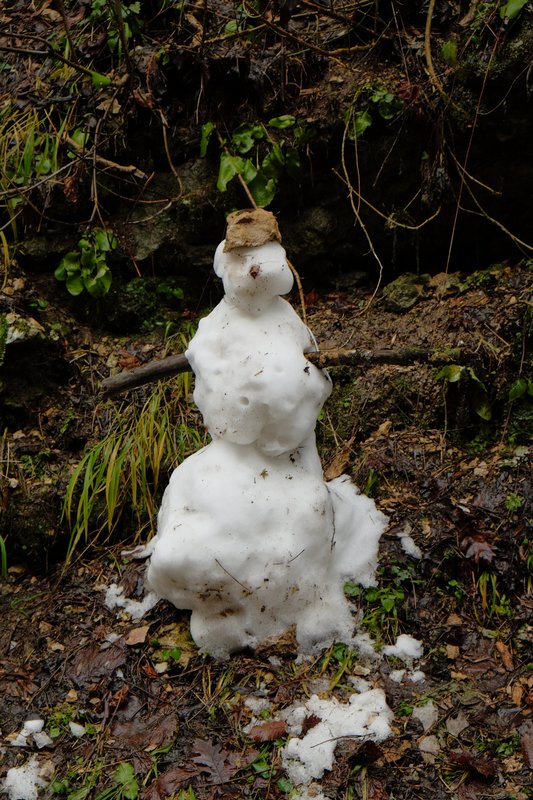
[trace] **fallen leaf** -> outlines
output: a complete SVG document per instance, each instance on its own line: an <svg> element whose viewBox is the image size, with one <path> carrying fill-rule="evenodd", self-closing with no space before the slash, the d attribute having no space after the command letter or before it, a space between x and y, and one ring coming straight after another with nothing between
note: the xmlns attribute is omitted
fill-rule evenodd
<svg viewBox="0 0 533 800"><path fill-rule="evenodd" d="M457 716L449 718L446 723L446 728L449 733L454 736L458 736L462 731L469 727L469 722L467 718L461 710L457 715Z"/></svg>
<svg viewBox="0 0 533 800"><path fill-rule="evenodd" d="M175 712L162 711L148 716L136 716L133 720L117 722L112 729L112 734L116 741L116 747L120 749L141 750L148 752L171 742L175 737L178 727L178 718Z"/></svg>
<svg viewBox="0 0 533 800"><path fill-rule="evenodd" d="M196 739L194 744L193 751L198 754L191 759L194 763L199 765L203 768L201 771L206 772L210 775L212 782L217 785L223 784L228 782L239 769L231 765L228 760L229 755L229 751L224 750L218 745L206 740Z"/></svg>
<svg viewBox="0 0 533 800"><path fill-rule="evenodd" d="M462 751L454 750L449 753L449 759L452 763L462 767L471 772L487 778L496 776L498 769L496 761L487 757L482 756L478 753L461 750Z"/></svg>
<svg viewBox="0 0 533 800"><path fill-rule="evenodd" d="M76 653L71 664L70 675L77 684L82 685L89 683L98 678L112 675L113 671L125 663L127 656L126 649L121 639L107 647L103 648L93 644L84 647Z"/></svg>
<svg viewBox="0 0 533 800"><path fill-rule="evenodd" d="M324 474L326 481L332 480L342 475L345 471L349 464L353 449L353 444L356 437L352 437L336 454L326 467L324 471Z"/></svg>
<svg viewBox="0 0 533 800"><path fill-rule="evenodd" d="M248 735L254 742L262 742L273 741L284 736L287 730L287 723L281 719L276 721L271 721L261 724L253 726L248 733Z"/></svg>
<svg viewBox="0 0 533 800"><path fill-rule="evenodd" d="M164 800L168 797L175 794L182 785L190 782L194 777L198 775L198 771L191 768L171 767L148 786L141 794L141 800Z"/></svg>
<svg viewBox="0 0 533 800"><path fill-rule="evenodd" d="M514 671L514 665L512 655L510 650L508 646L501 640L497 640L495 645L497 649L501 656L502 660L504 666L507 671Z"/></svg>
<svg viewBox="0 0 533 800"><path fill-rule="evenodd" d="M461 548L465 553L465 558L472 558L476 564L481 561L485 563L491 563L494 556L494 552L490 545L483 539L475 539L472 537L466 537L461 543Z"/></svg>
<svg viewBox="0 0 533 800"><path fill-rule="evenodd" d="M533 769L533 733L530 726L521 736L521 747L525 762L529 769Z"/></svg>
<svg viewBox="0 0 533 800"><path fill-rule="evenodd" d="M146 625L141 627L135 628L129 631L127 635L124 639L125 644L129 646L134 646L143 643L146 639L150 626Z"/></svg>
<svg viewBox="0 0 533 800"><path fill-rule="evenodd" d="M446 647L446 655L449 660L455 660L459 657L460 653L459 647L455 645L447 644Z"/></svg>
<svg viewBox="0 0 533 800"><path fill-rule="evenodd" d="M309 714L311 715L306 716L302 724L301 736L305 736L307 732L321 722L321 718L314 714Z"/></svg>

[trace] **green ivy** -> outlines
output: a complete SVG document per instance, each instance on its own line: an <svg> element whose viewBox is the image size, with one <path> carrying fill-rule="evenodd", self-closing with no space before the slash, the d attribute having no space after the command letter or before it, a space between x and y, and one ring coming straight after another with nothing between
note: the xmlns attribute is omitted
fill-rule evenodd
<svg viewBox="0 0 533 800"><path fill-rule="evenodd" d="M118 246L116 238L110 231L100 228L95 228L79 240L77 249L66 254L61 260L54 273L56 279L65 282L67 290L71 295L76 296L80 294L85 290L93 297L98 298L103 296L109 291L112 281L112 275L107 263L107 254Z"/></svg>
<svg viewBox="0 0 533 800"><path fill-rule="evenodd" d="M301 174L301 163L298 148L311 138L312 133L307 126L298 123L294 116L287 114L272 118L266 124L245 122L236 127L226 140L219 136L221 147L217 187L220 192L225 192L232 180L239 176L244 180L258 207L266 207L272 202L284 178L298 180ZM211 121L202 126L200 145L200 154L203 158L207 153L209 142L213 133L217 130L216 125ZM286 138L279 138L275 131L286 131Z"/></svg>
<svg viewBox="0 0 533 800"><path fill-rule="evenodd" d="M404 104L402 100L390 92L385 87L368 87L357 95L356 100L348 112L346 121L348 128L347 132L350 139L354 140L361 137L370 126L379 118L386 122L392 122L400 116L404 109Z"/></svg>

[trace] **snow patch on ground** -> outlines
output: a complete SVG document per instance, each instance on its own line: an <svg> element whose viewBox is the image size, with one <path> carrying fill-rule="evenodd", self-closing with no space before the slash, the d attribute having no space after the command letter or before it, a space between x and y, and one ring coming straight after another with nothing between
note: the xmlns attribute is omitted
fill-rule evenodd
<svg viewBox="0 0 533 800"><path fill-rule="evenodd" d="M113 583L108 587L101 587L106 591L104 603L109 610L113 610L117 608L121 609L135 621L139 620L150 610L156 605L160 598L153 592L148 592L144 597L142 601L133 600L124 596L124 589Z"/></svg>
<svg viewBox="0 0 533 800"><path fill-rule="evenodd" d="M33 755L23 766L9 769L3 783L2 790L8 794L9 800L37 800L39 789L47 786L48 782L41 777L41 772L39 762L36 755Z"/></svg>
<svg viewBox="0 0 533 800"><path fill-rule="evenodd" d="M322 777L325 771L333 768L335 747L341 738L348 737L359 737L380 743L391 735L390 723L393 716L387 704L383 690L373 689L361 693L353 693L348 703L341 703L335 698L326 700L314 695L303 705L297 705L283 711L279 716L287 722L290 733L294 734L282 751L282 765L292 782L297 787L299 794L295 796L303 800L308 797L325 797L321 793L317 795L309 794L312 783ZM318 717L320 721L302 736L302 727L305 719L312 716Z"/></svg>

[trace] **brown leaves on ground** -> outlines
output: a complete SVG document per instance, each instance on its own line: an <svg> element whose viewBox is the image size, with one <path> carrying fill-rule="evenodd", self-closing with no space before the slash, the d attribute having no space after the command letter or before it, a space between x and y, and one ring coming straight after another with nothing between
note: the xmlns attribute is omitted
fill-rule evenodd
<svg viewBox="0 0 533 800"><path fill-rule="evenodd" d="M249 738L256 742L264 742L273 741L284 736L287 730L287 723L281 719L276 721L270 721L253 726L248 733Z"/></svg>

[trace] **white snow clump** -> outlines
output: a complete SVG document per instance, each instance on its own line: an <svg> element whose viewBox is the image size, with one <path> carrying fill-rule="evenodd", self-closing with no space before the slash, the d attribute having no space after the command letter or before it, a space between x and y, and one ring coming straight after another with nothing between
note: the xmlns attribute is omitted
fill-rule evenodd
<svg viewBox="0 0 533 800"><path fill-rule="evenodd" d="M186 354L196 376L194 398L213 440L209 445L184 461L173 473L163 499L147 575L148 588L181 609L192 609L191 634L201 649L219 658L279 635L294 624L300 652L311 653L336 641L352 641L354 625L349 605L342 591L346 579L367 586L373 584L379 539L386 526L386 517L345 476L325 483L316 447L314 429L318 414L332 387L328 375L314 366L305 355L317 347L311 333L287 301L279 297L291 289L293 280L283 247L275 240L262 245L225 250L225 241L216 250L214 269L224 282L225 296L211 314L202 320Z"/></svg>
<svg viewBox="0 0 533 800"><path fill-rule="evenodd" d="M387 704L383 690L379 689L372 689L359 694L354 693L345 705L334 698L325 701L314 694L303 706L289 709L281 714L287 721L291 732L300 733L304 719L312 715L317 717L321 720L302 737L295 736L288 741L282 752L282 765L296 787L307 787L313 781L321 778L325 770L331 770L333 766L335 748L342 737L360 737L380 743L391 735L390 723L393 715Z"/></svg>
<svg viewBox="0 0 533 800"><path fill-rule="evenodd" d="M36 755L33 755L25 764L19 767L9 769L3 783L2 790L8 794L9 800L37 800L39 789L48 785L48 782L41 777L39 762Z"/></svg>

